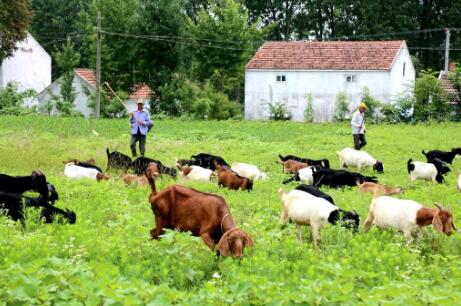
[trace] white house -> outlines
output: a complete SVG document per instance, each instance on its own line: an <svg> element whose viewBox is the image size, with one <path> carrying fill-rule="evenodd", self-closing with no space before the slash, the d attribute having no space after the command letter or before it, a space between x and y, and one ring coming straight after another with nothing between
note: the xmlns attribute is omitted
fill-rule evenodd
<svg viewBox="0 0 461 306"><path fill-rule="evenodd" d="M81 113L86 117L94 115L94 109L87 104L94 98L96 87L96 76L94 70L85 68L76 68L74 71L74 77L72 85L75 95L74 105L73 109ZM54 96L61 97L61 85L63 81L63 75L37 95L39 108L42 112L46 112L46 106L49 101L52 101ZM146 108L149 108L149 101L151 93L151 90L149 86L144 84L139 84L134 86L133 91L125 102L126 102L128 108L132 111L136 110L136 102L140 99L144 100ZM58 112L54 105L50 113L52 115L56 115Z"/></svg>
<svg viewBox="0 0 461 306"><path fill-rule="evenodd" d="M337 93L342 91L347 95L351 111L355 109L362 97L361 92L364 87L368 87L372 96L385 103L391 103L396 94L404 90L405 86L415 81L415 70L405 41L342 41L320 42L298 41L285 42L279 41L270 41L264 43L246 66L245 75L245 119L269 119L268 102L281 102L285 104L290 112L293 120L303 121L307 102L307 95L311 94L313 98L314 117L316 122L329 121L333 119Z"/></svg>
<svg viewBox="0 0 461 306"><path fill-rule="evenodd" d="M18 82L19 90L34 89L38 94L51 83L51 57L34 38L30 33L27 33L27 38L22 41L17 43L17 50L14 51L12 55L1 62L0 67L0 88L4 88L9 82Z"/></svg>
<svg viewBox="0 0 461 306"><path fill-rule="evenodd" d="M74 71L74 77L72 85L75 95L74 105L73 109L81 113L86 117L94 114L94 110L88 106L91 96L95 92L96 86L96 77L94 72L92 69L80 68L76 68ZM44 112L46 112L46 106L49 101L52 101L54 96L60 97L61 93L61 85L63 81L63 76L61 76L50 85L39 93L37 97L39 109ZM50 115L54 115L58 113L55 105L53 105Z"/></svg>

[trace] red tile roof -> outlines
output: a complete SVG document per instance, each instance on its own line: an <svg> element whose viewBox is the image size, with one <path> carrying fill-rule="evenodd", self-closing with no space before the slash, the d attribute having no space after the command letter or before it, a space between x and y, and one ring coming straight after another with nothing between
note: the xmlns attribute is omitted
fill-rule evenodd
<svg viewBox="0 0 461 306"><path fill-rule="evenodd" d="M95 73L92 69L82 68L78 68L74 69L74 70L76 74L77 74L92 86L96 88L96 77Z"/></svg>
<svg viewBox="0 0 461 306"><path fill-rule="evenodd" d="M139 84L135 85L133 93L130 94L129 99L149 99L151 95L152 92L149 86L144 84Z"/></svg>
<svg viewBox="0 0 461 306"><path fill-rule="evenodd" d="M389 70L400 48L407 48L404 40L398 41L336 41L322 42L300 41L269 41L264 43L247 65L245 69L271 69L316 70Z"/></svg>

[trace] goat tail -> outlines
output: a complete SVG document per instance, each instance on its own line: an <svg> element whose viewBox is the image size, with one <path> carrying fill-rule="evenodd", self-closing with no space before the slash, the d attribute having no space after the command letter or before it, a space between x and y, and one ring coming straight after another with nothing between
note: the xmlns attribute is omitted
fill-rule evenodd
<svg viewBox="0 0 461 306"><path fill-rule="evenodd" d="M414 170L415 168L414 164L411 163L413 162L412 159L409 159L407 162L407 170L410 175L410 172Z"/></svg>
<svg viewBox="0 0 461 306"><path fill-rule="evenodd" d="M421 153L427 157L427 154L424 150L420 151L423 152Z"/></svg>
<svg viewBox="0 0 461 306"><path fill-rule="evenodd" d="M280 154L278 154L279 157L281 161L285 161L283 156Z"/></svg>
<svg viewBox="0 0 461 306"><path fill-rule="evenodd" d="M110 156L110 152L108 148L106 148L106 152L108 157Z"/></svg>

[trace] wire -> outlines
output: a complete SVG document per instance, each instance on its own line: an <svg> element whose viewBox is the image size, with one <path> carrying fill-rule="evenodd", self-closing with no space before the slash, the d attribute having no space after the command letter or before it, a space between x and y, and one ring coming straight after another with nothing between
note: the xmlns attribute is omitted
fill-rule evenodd
<svg viewBox="0 0 461 306"><path fill-rule="evenodd" d="M417 30L400 32L380 33L375 34L371 34L355 35L346 36L330 37L324 39L326 40L346 39L355 38L364 38L375 37L390 36L394 36L412 34L425 33L434 32L445 31L445 28L435 28L433 29L429 29Z"/></svg>

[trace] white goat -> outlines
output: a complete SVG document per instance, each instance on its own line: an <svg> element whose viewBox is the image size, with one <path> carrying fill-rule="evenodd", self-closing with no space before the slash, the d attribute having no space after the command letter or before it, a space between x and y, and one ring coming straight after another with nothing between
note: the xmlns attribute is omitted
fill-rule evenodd
<svg viewBox="0 0 461 306"><path fill-rule="evenodd" d="M407 168L409 175L410 183L418 179L431 180L435 183L437 182L442 183L443 181L443 176L438 174L437 169L433 163L429 163L417 161L413 161L410 158L407 163Z"/></svg>
<svg viewBox="0 0 461 306"><path fill-rule="evenodd" d="M420 227L432 224L437 231L450 235L454 226L452 222L452 218L451 209L447 210L437 205L437 208L428 208L412 200L406 200L394 198L386 196L382 196L377 198L374 198L370 206L368 215L364 225L364 232L368 231L373 224L382 229L389 228L394 228L402 232L406 238L410 238L412 234Z"/></svg>
<svg viewBox="0 0 461 306"><path fill-rule="evenodd" d="M191 166L181 166L177 164L178 167L180 171L179 170L180 177L184 179L184 180L195 181L199 181L206 182L210 181L213 171L202 167L193 165Z"/></svg>
<svg viewBox="0 0 461 306"><path fill-rule="evenodd" d="M458 190L460 190L461 192L461 174L458 174L457 184Z"/></svg>
<svg viewBox="0 0 461 306"><path fill-rule="evenodd" d="M267 174L258 169L258 167L254 165L245 163L237 163L237 162L232 164L231 169L232 170L241 176L249 179L253 181L258 180L264 180L268 179L268 178Z"/></svg>
<svg viewBox="0 0 461 306"><path fill-rule="evenodd" d="M350 148L346 148L342 150L337 152L340 162L340 167L343 168L349 166L357 167L359 172L371 166L372 166L374 170L380 173L384 172L384 167L382 162L375 159L368 153L364 151L360 151Z"/></svg>
<svg viewBox="0 0 461 306"><path fill-rule="evenodd" d="M325 199L313 196L309 193L299 190L293 190L286 194L281 188L278 191L281 197L282 204L281 221L282 224L286 224L290 218L296 225L297 231L297 238L302 241L301 232L301 225L310 225L312 229L314 245L318 247L320 240L320 229L327 223L336 224L340 219L344 222L352 222L354 228L358 228L359 218L358 213L343 211Z"/></svg>
<svg viewBox="0 0 461 306"><path fill-rule="evenodd" d="M65 164L64 175L67 177L71 179L78 179L87 178L99 181L105 179L105 180L109 179L109 177L103 174L96 169L92 168L88 168L75 165L73 162L72 162Z"/></svg>

